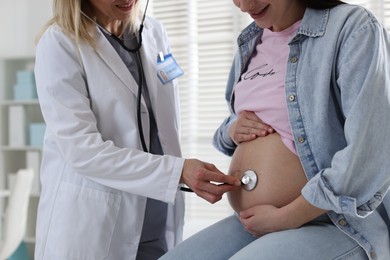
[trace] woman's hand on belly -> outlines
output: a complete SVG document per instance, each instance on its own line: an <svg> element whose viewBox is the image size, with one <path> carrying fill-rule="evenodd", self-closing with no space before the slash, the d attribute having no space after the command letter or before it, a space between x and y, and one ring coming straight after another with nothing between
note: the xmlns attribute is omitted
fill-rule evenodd
<svg viewBox="0 0 390 260"><path fill-rule="evenodd" d="M254 236L259 237L268 233L274 232L280 230L287 229L282 225L286 223L284 223L279 215L280 209L272 205L257 205L243 211L239 213L239 218L244 227L245 230L250 233Z"/></svg>
<svg viewBox="0 0 390 260"><path fill-rule="evenodd" d="M327 210L320 209L307 202L301 194L299 197L289 204L283 207L279 208L272 205L257 205L242 211L239 214L239 218L244 227L245 230L254 236L259 237L268 233L289 229L298 228L308 222L325 213Z"/></svg>
<svg viewBox="0 0 390 260"><path fill-rule="evenodd" d="M265 136L274 132L273 128L259 119L255 113L251 111L242 111L237 117L236 121L233 123L229 129L229 135L233 142L238 145L240 143L250 141L255 139L259 137Z"/></svg>

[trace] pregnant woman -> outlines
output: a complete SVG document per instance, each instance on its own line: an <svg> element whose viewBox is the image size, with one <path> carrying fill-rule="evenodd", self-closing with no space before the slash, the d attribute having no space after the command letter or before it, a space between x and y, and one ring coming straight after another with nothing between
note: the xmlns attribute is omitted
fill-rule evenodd
<svg viewBox="0 0 390 260"><path fill-rule="evenodd" d="M241 178L248 171L257 176L257 183L253 190L242 189L228 193L229 201L236 213L190 237L165 255L161 259L258 259L262 260L277 259L299 260L326 259L390 259L389 219L390 209L390 197L388 193L390 186L390 75L390 39L387 31L368 10L336 0L233 0L234 4L253 18L254 22L244 29L238 39L238 50L228 80L226 95L231 114L216 131L213 142L216 148L232 158L229 174Z"/></svg>
<svg viewBox="0 0 390 260"><path fill-rule="evenodd" d="M258 44L247 67L240 80L236 85L233 92L232 105L240 120L233 123L229 130L232 138L238 145L234 152L230 167L229 174L241 178L247 170L253 171L257 177L257 186L252 190L241 189L230 193L228 198L231 205L237 212L247 209L258 204L269 204L279 207L286 205L298 197L301 190L307 181L294 144L294 140L288 118L284 84L286 73L286 66L289 49L288 44L296 34L301 22L299 21L281 31L273 31L269 29L265 29L261 38L262 44ZM242 140L242 135L251 130L250 126L251 122L245 122L252 117L255 121L261 119L276 132L271 134L253 139ZM253 114L246 111L257 111Z"/></svg>

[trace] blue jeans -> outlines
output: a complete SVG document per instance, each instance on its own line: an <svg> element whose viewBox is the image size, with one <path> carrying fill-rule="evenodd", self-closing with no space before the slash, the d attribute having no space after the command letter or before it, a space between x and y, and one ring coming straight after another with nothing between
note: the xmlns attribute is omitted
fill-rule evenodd
<svg viewBox="0 0 390 260"><path fill-rule="evenodd" d="M251 259L264 260L314 260L346 259L361 260L367 260L368 258L363 249L353 240L343 233L335 226L332 223L328 217L324 215L306 224L300 228L271 233L258 238L254 237L245 231L237 217L235 215L224 219L205 229L187 239L163 256L160 260L193 260L197 259L202 260L224 260L228 259L241 260Z"/></svg>

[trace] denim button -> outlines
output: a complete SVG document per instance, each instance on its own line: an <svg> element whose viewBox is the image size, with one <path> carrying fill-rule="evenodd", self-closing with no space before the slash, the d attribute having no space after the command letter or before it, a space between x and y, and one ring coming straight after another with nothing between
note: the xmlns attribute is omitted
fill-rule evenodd
<svg viewBox="0 0 390 260"><path fill-rule="evenodd" d="M295 95L291 95L290 94L289 99L290 102L295 101Z"/></svg>
<svg viewBox="0 0 390 260"><path fill-rule="evenodd" d="M373 251L371 252L370 253L371 258L374 258L374 260L377 256L375 252Z"/></svg>
<svg viewBox="0 0 390 260"><path fill-rule="evenodd" d="M292 63L296 63L298 60L298 58L294 56L293 58L292 56L290 60Z"/></svg>
<svg viewBox="0 0 390 260"><path fill-rule="evenodd" d="M341 219L341 221L340 219L338 223L342 226L346 226L347 225L347 221L343 219Z"/></svg>
<svg viewBox="0 0 390 260"><path fill-rule="evenodd" d="M304 143L305 142L305 138L303 137L299 137L298 140L299 143Z"/></svg>

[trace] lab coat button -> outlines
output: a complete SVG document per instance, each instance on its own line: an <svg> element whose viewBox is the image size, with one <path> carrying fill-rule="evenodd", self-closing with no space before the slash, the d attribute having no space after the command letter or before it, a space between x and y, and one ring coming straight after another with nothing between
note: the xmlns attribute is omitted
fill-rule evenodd
<svg viewBox="0 0 390 260"><path fill-rule="evenodd" d="M342 226L346 226L347 225L347 221L343 219L341 219L341 221L340 219L338 223Z"/></svg>
<svg viewBox="0 0 390 260"><path fill-rule="evenodd" d="M290 95L289 98L290 103L291 102L295 101L295 95Z"/></svg>
<svg viewBox="0 0 390 260"><path fill-rule="evenodd" d="M303 137L299 137L298 140L299 143L304 143L305 142L305 138Z"/></svg>

